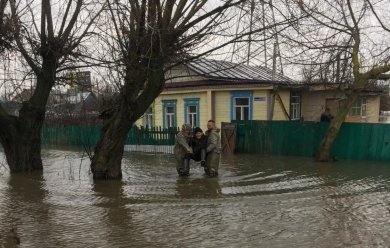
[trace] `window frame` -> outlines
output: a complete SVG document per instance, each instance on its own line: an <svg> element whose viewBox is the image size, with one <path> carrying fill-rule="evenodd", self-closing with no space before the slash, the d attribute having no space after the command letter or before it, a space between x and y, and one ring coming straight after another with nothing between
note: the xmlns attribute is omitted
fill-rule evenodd
<svg viewBox="0 0 390 248"><path fill-rule="evenodd" d="M153 106L150 106L145 112L143 118L143 126L146 127L153 127L154 125L154 113L153 109L154 110Z"/></svg>
<svg viewBox="0 0 390 248"><path fill-rule="evenodd" d="M290 120L299 120L301 119L301 115L302 99L301 92L295 91L291 91L290 94ZM296 103L291 100L296 98L299 101ZM294 113L296 113L297 116L296 117Z"/></svg>
<svg viewBox="0 0 390 248"><path fill-rule="evenodd" d="M253 96L252 91L233 91L232 93L231 91L230 108L230 117L231 121L236 121L235 117L236 115L236 104L235 100L238 98L248 98L248 120L252 120L253 118Z"/></svg>
<svg viewBox="0 0 390 248"><path fill-rule="evenodd" d="M365 97L358 97L358 98L354 104L351 108L348 113L348 116L361 116L362 118L366 118L367 116L367 98Z"/></svg>
<svg viewBox="0 0 390 248"><path fill-rule="evenodd" d="M199 106L199 98L187 98L185 99L184 100L184 119L185 123L188 123L192 125L192 127L199 127L200 123ZM196 108L196 112L190 114L196 115L196 119L195 122L197 123L191 123L189 119L189 107L192 107L190 106L195 106Z"/></svg>
<svg viewBox="0 0 390 248"><path fill-rule="evenodd" d="M163 110L162 112L163 116L163 128L170 128L177 127L177 110L176 106L177 101L176 99L170 100L162 100ZM168 126L169 123L167 121L167 108L169 107L173 107L173 126Z"/></svg>

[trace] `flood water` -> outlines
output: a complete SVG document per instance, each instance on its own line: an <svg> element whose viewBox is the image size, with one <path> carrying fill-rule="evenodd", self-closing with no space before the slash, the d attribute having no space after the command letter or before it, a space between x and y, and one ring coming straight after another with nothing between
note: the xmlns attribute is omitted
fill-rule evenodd
<svg viewBox="0 0 390 248"><path fill-rule="evenodd" d="M108 181L93 183L89 170L89 161L81 151L43 150L45 168L43 174L33 174L29 176L14 175L10 176L2 158L0 168L0 247L7 247L10 243L10 229L14 229L20 239L20 247L388 247L390 243L390 162L370 162L342 161L326 164L313 162L312 158L278 157L259 155L236 155L222 158L219 178L207 178L199 165L193 164L190 178L179 178L176 174L173 156L135 153L126 153L123 162L123 178L122 182Z"/></svg>

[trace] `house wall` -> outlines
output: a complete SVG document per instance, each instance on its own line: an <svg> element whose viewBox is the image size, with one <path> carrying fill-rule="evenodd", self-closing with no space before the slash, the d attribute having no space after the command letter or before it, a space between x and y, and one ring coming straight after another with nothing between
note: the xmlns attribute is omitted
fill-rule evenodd
<svg viewBox="0 0 390 248"><path fill-rule="evenodd" d="M373 123L377 123L379 122L380 114L380 96L369 96L371 97L367 97L367 112L368 118L367 122Z"/></svg>
<svg viewBox="0 0 390 248"><path fill-rule="evenodd" d="M284 112L282 106L282 102L288 114L290 114L290 91L284 90L283 91L279 91L278 93L281 99L281 101L275 99L274 110L273 115L273 119L271 120L288 120L288 118Z"/></svg>
<svg viewBox="0 0 390 248"><path fill-rule="evenodd" d="M230 122L231 118L230 116L231 106L231 102L230 104L231 99L231 95L230 91L218 91L216 92L215 93L215 119L217 126L221 126L221 122Z"/></svg>
<svg viewBox="0 0 390 248"><path fill-rule="evenodd" d="M267 120L268 110L268 104L269 100L268 98L270 94L269 93L268 94L269 90L254 90L253 93L253 120ZM256 99L257 97L257 101Z"/></svg>
<svg viewBox="0 0 390 248"><path fill-rule="evenodd" d="M153 110L154 126L163 126L163 100L176 100L176 123L179 127L184 123L185 117L185 104L184 100L188 98L199 98L199 121L201 129L206 129L207 123L208 120L214 118L219 128L222 122L230 122L232 109L231 102L231 98L232 92L245 91L250 91L252 94L252 120L267 120L270 101L271 89L231 89L217 90L190 91L164 92L155 100ZM273 120L289 120L282 109L280 101L275 101ZM288 114L290 110L290 93L288 90L278 91ZM215 105L214 110L214 116L212 116L212 101L211 92L213 92ZM135 123L138 125L143 125L142 118Z"/></svg>
<svg viewBox="0 0 390 248"><path fill-rule="evenodd" d="M340 99L344 95L340 92L332 91L321 91L315 92L311 91L307 91L302 93L302 106L301 104L302 115L305 121L320 121L320 116L324 111L326 107L326 99ZM337 107L330 104L329 106L331 114L334 115L337 113Z"/></svg>
<svg viewBox="0 0 390 248"><path fill-rule="evenodd" d="M163 126L163 100L176 100L176 123L179 127L185 123L185 105L184 100L190 98L199 98L199 123L201 128L204 129L206 128L209 115L209 110L208 108L209 104L207 96L207 91L202 91L200 92L173 92L161 94L155 101L154 110L154 121L156 126Z"/></svg>
<svg viewBox="0 0 390 248"><path fill-rule="evenodd" d="M324 112L325 108L329 107L332 115L336 115L339 107L339 103L340 99L343 99L344 95L341 91L320 91L316 92L310 91L302 93L302 115L305 121L320 121L320 117L322 112ZM379 116L380 96L365 96L367 100L367 118L363 118L360 116L347 116L345 122L362 122L377 123L379 120Z"/></svg>
<svg viewBox="0 0 390 248"><path fill-rule="evenodd" d="M196 73L189 69L183 66L179 66L177 67L172 69L166 73L166 78L168 79L166 82L166 83L179 82L196 81L205 80L205 78L196 74Z"/></svg>

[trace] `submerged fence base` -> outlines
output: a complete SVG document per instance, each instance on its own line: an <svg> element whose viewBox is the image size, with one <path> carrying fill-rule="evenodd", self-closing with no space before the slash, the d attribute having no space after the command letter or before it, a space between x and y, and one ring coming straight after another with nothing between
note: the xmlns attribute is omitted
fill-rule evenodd
<svg viewBox="0 0 390 248"><path fill-rule="evenodd" d="M175 146L163 145L125 145L125 146L124 150L128 152L139 152L154 153L158 153L173 154L173 147Z"/></svg>

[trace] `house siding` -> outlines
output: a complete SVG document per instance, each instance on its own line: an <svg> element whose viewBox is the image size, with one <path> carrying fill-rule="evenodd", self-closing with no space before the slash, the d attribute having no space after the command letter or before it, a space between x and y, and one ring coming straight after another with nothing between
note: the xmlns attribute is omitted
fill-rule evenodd
<svg viewBox="0 0 390 248"><path fill-rule="evenodd" d="M326 99L338 99L344 96L340 93L342 92L328 91L322 91L316 92L311 91L307 92L302 93L302 115L305 121L320 121L320 117L322 113L325 110L326 106ZM337 110L334 106L327 106L330 107L330 108L332 115L335 115Z"/></svg>
<svg viewBox="0 0 390 248"><path fill-rule="evenodd" d="M206 128L208 117L208 100L206 92L199 92L177 93L171 92L168 94L161 94L155 101L154 113L155 123L156 126L163 126L163 100L176 100L176 116L177 126L181 127L180 126L185 123L185 99L190 99L199 98L199 124L202 129Z"/></svg>
<svg viewBox="0 0 390 248"><path fill-rule="evenodd" d="M281 102L277 100L275 100L274 111L272 120L288 120L288 118L285 114L282 108ZM281 99L288 114L289 114L290 110L290 91L283 90L285 91L280 91L278 92Z"/></svg>
<svg viewBox="0 0 390 248"><path fill-rule="evenodd" d="M379 122L380 108L380 97L378 96L369 96L371 97L367 97L367 122L372 123L377 123Z"/></svg>
<svg viewBox="0 0 390 248"><path fill-rule="evenodd" d="M219 91L215 92L215 120L218 126L219 126L221 122L229 122L231 121L230 117L231 105L230 100L231 102L231 92L229 91Z"/></svg>
<svg viewBox="0 0 390 248"><path fill-rule="evenodd" d="M268 90L257 90L253 91L253 120L267 120L268 107L268 96L269 98ZM255 98L262 98L261 101L255 101Z"/></svg>
<svg viewBox="0 0 390 248"><path fill-rule="evenodd" d="M177 66L179 67L169 70L166 74L166 78L168 79L166 82L167 84L177 82L199 81L205 80L207 79L203 77L198 75L194 72L191 70L183 66Z"/></svg>
<svg viewBox="0 0 390 248"><path fill-rule="evenodd" d="M321 91L315 92L311 91L302 93L302 115L306 121L320 121L320 117L322 112L324 111L326 107L329 107L332 115L336 115L338 110L338 101L344 97L343 92L339 91L327 91ZM359 122L378 123L379 119L379 112L380 96L365 96L367 100L367 118L363 118L360 116L347 116L345 122Z"/></svg>

